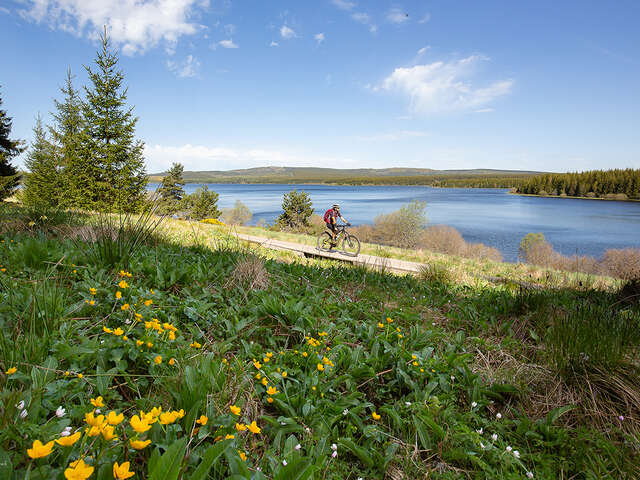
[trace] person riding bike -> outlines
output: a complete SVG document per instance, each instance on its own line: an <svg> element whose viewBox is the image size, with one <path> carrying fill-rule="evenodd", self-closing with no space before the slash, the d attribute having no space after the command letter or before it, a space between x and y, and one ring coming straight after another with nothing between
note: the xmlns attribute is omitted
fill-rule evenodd
<svg viewBox="0 0 640 480"><path fill-rule="evenodd" d="M345 218L341 216L339 204L334 204L331 208L326 211L324 215L324 220L327 228L331 233L332 239L331 246L333 247L337 246L335 240L337 231L337 227L336 223L338 218L342 220L346 225L352 225Z"/></svg>

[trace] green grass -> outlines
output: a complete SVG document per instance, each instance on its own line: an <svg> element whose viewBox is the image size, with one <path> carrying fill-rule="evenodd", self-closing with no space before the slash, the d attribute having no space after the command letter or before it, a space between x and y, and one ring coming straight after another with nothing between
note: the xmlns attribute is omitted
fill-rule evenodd
<svg viewBox="0 0 640 480"><path fill-rule="evenodd" d="M0 239L0 332L0 478L62 478L71 461L82 458L96 470L91 478L111 478L112 463L130 461L137 478L236 478L259 479L453 478L522 479L531 471L536 479L575 478L637 478L639 474L638 338L628 335L629 329L601 329L599 338L611 337L617 353L605 359L593 356L588 367L566 378L556 365L554 322L587 302L638 329L640 316L636 306L618 303L615 290L527 289L516 283L461 282L438 271L422 278L396 275L249 246L210 225L167 222L158 232L162 239L130 252L129 276L97 257L87 258L83 243L34 232L4 231ZM88 435L85 417L98 396L103 397L102 413L112 410L125 415L125 421L113 427L118 440ZM146 433L136 433L128 421L141 410L148 413L154 407L185 413L165 426L156 421ZM26 454L35 439L46 443L59 437L65 427L82 432L73 447L54 446L51 455L33 460ZM143 450L134 450L128 444L133 437L152 441ZM234 425L255 422L261 432L238 431ZM596 314L584 309L581 319L592 321ZM61 418L54 414L59 405L67 410ZM230 412L231 405L242 408L239 417ZM587 392L599 391L595 405ZM576 339L590 346L587 334ZM204 414L207 424L195 423Z"/></svg>

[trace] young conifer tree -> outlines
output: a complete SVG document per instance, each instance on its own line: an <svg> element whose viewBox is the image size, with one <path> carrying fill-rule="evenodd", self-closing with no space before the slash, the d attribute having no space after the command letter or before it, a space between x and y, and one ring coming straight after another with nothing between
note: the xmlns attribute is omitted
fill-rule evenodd
<svg viewBox="0 0 640 480"><path fill-rule="evenodd" d="M9 137L11 133L12 123L12 119L7 115L6 111L0 108L0 202L1 201L13 195L17 189L20 181L20 176L16 168L10 162L11 159L24 151L22 141L18 140L11 140ZM2 98L0 95L0 107L2 106Z"/></svg>
<svg viewBox="0 0 640 480"><path fill-rule="evenodd" d="M132 114L133 108L126 105L127 89L123 87L124 73L117 69L118 57L111 49L110 42L105 28L101 41L101 48L97 53L95 71L85 66L91 83L90 87L85 87L86 99L82 107L84 122L81 152L84 171L88 179L88 185L84 186L83 201L99 210L134 211L142 207L147 181L143 156L144 145L142 141L135 139L135 127L138 119Z"/></svg>
<svg viewBox="0 0 640 480"><path fill-rule="evenodd" d="M178 211L180 203L185 195L184 189L182 188L184 184L183 175L184 168L182 164L178 163L173 163L171 167L167 172L167 175L163 177L161 185L158 190L159 197L159 213L166 214L172 214Z"/></svg>
<svg viewBox="0 0 640 480"><path fill-rule="evenodd" d="M33 130L34 136L24 164L30 173L26 175L22 192L22 201L25 205L53 207L58 206L61 192L61 172L58 168L58 162L53 150L53 146L48 139L39 113Z"/></svg>

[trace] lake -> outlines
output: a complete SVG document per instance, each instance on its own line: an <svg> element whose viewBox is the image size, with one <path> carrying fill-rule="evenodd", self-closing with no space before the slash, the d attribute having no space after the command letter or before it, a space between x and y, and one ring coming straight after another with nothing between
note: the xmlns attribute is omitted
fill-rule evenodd
<svg viewBox="0 0 640 480"><path fill-rule="evenodd" d="M338 186L316 185L250 184L208 184L210 189L220 194L219 208L232 207L236 200L241 200L253 213L252 224L262 219L271 224L281 212L282 194L297 188L309 193L316 213L321 214L334 203L339 203L344 217L354 224L372 223L376 215L393 211L414 200L427 201L427 217L430 224L443 224L456 227L468 242L480 242L498 249L507 261L517 261L518 246L523 237L529 232L542 232L556 250L566 255L579 254L599 257L608 248L640 247L640 203L628 202L529 197L514 195L503 189L449 189L418 186ZM195 191L200 185L187 183L184 188L187 193ZM148 189L155 190L158 184L150 184Z"/></svg>

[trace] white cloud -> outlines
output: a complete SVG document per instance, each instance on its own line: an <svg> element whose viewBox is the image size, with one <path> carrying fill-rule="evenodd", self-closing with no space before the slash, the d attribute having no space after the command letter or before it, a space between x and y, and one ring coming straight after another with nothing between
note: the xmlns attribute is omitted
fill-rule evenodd
<svg viewBox="0 0 640 480"><path fill-rule="evenodd" d="M474 110L485 107L490 102L509 93L513 84L512 80L503 80L495 82L486 87L478 88L474 87L466 78L472 76L477 64L488 59L477 54L463 59L447 63L442 61L405 68L397 68L383 81L382 86L374 90L381 89L406 95L410 102L410 109L413 113L426 115L438 113Z"/></svg>
<svg viewBox="0 0 640 480"><path fill-rule="evenodd" d="M0 13L1 13L9 15L11 13L10 10L4 7L0 7Z"/></svg>
<svg viewBox="0 0 640 480"><path fill-rule="evenodd" d="M431 15L428 13L426 13L418 22L419 24L423 24L429 22L431 18Z"/></svg>
<svg viewBox="0 0 640 480"><path fill-rule="evenodd" d="M224 48L230 49L234 49L239 48L238 45L233 42L233 40L229 39L227 40L223 40L217 43Z"/></svg>
<svg viewBox="0 0 640 480"><path fill-rule="evenodd" d="M395 7L389 10L386 15L387 20L392 23L397 24L402 24L409 20L408 14L399 8Z"/></svg>
<svg viewBox="0 0 640 480"><path fill-rule="evenodd" d="M200 62L192 55L188 55L183 62L175 62L170 60L166 62L168 68L178 76L182 78L187 78L196 76L200 67Z"/></svg>
<svg viewBox="0 0 640 480"><path fill-rule="evenodd" d="M276 47L279 46L279 43L275 42L276 41L271 41L270 45L268 46L272 47Z"/></svg>
<svg viewBox="0 0 640 480"><path fill-rule="evenodd" d="M360 12L356 12L351 15L352 19L360 23L367 24L369 24L371 19L370 20L370 16L366 13Z"/></svg>
<svg viewBox="0 0 640 480"><path fill-rule="evenodd" d="M345 0L332 0L332 3L340 9L348 11L353 9L356 5L356 3Z"/></svg>
<svg viewBox="0 0 640 480"><path fill-rule="evenodd" d="M289 39L297 36L294 30L289 27L285 25L283 25L280 29L280 33L283 39Z"/></svg>
<svg viewBox="0 0 640 480"><path fill-rule="evenodd" d="M420 48L417 53L419 56L424 54L432 47L428 46L423 46L425 47Z"/></svg>
<svg viewBox="0 0 640 480"><path fill-rule="evenodd" d="M324 33L319 33L314 35L314 38L317 42L319 44L325 41L325 37Z"/></svg>
<svg viewBox="0 0 640 480"><path fill-rule="evenodd" d="M421 131L405 130L393 132L368 136L357 136L356 138L357 140L370 142L371 141L395 141L410 138L423 137L427 136L427 132Z"/></svg>
<svg viewBox="0 0 640 480"><path fill-rule="evenodd" d="M199 14L199 10L208 7L210 0L25 0L26 8L20 11L22 16L38 23L45 22L52 28L68 32L80 37L85 36L95 40L106 24L114 42L122 47L122 52L127 55L141 53L165 41L171 50L181 36L194 34L205 28L192 20Z"/></svg>
<svg viewBox="0 0 640 480"><path fill-rule="evenodd" d="M355 160L348 158L336 158L321 156L313 156L305 153L299 154L272 149L258 148L239 148L223 146L208 146L187 144L180 146L156 145L145 145L145 155L148 172L155 173L165 171L174 161L183 164L186 170L204 171L209 170L225 170L263 166L297 166L332 165L353 165Z"/></svg>

